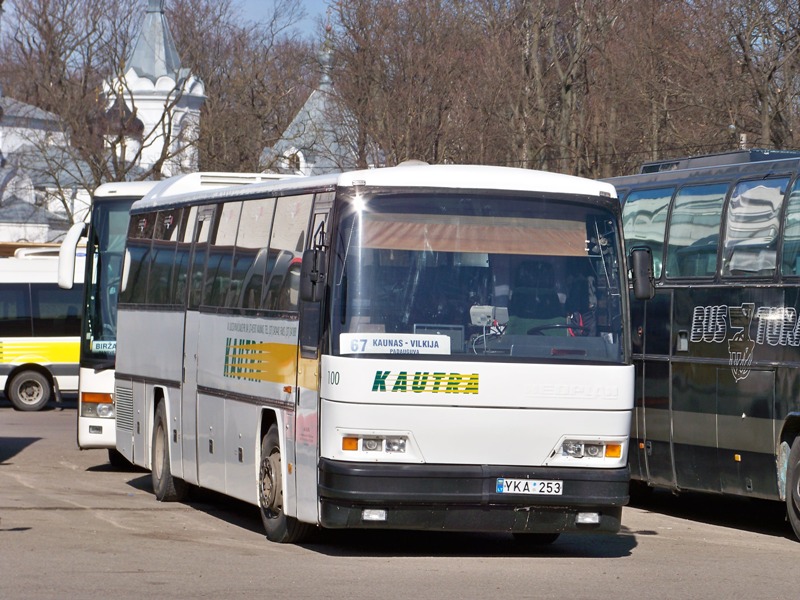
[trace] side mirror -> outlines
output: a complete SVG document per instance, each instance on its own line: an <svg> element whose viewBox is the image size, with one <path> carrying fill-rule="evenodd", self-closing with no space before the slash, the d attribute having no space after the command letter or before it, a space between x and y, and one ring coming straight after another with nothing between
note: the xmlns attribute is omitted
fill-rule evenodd
<svg viewBox="0 0 800 600"><path fill-rule="evenodd" d="M120 286L120 293L126 291L128 282L128 277L131 261L131 256L128 248L125 248L123 258L122 270Z"/></svg>
<svg viewBox="0 0 800 600"><path fill-rule="evenodd" d="M641 300L647 300L652 299L655 293L654 270L652 253L650 247L636 247L631 250L630 256L630 260L634 298Z"/></svg>
<svg viewBox="0 0 800 600"><path fill-rule="evenodd" d="M323 299L326 280L326 266L327 264L325 251L320 249L310 249L303 252L300 282L300 299L307 302L319 302Z"/></svg>
<svg viewBox="0 0 800 600"><path fill-rule="evenodd" d="M80 238L84 236L87 228L85 223L76 223L71 226L66 235L59 249L58 276L58 284L61 289L72 289L74 281L75 269L75 263L77 252L77 246Z"/></svg>

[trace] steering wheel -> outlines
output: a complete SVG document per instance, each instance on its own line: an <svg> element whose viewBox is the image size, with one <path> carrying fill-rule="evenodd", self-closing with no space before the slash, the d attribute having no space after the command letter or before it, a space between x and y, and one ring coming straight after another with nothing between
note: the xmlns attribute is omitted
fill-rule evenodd
<svg viewBox="0 0 800 600"><path fill-rule="evenodd" d="M544 330L557 329L570 329L574 331L578 331L586 333L590 332L588 328L573 324L563 323L553 323L549 324L545 324L533 327L527 330L527 335L544 335Z"/></svg>

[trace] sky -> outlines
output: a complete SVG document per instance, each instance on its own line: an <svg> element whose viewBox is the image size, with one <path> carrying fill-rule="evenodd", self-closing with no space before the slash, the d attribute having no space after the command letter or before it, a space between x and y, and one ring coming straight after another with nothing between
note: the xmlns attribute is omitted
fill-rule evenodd
<svg viewBox="0 0 800 600"><path fill-rule="evenodd" d="M297 26L304 35L315 35L316 25L317 19L325 17L327 9L328 0L300 0L304 10L307 15L306 19ZM273 5L273 0L236 0L241 8L241 13L244 18L253 21L257 21L265 16L270 12Z"/></svg>

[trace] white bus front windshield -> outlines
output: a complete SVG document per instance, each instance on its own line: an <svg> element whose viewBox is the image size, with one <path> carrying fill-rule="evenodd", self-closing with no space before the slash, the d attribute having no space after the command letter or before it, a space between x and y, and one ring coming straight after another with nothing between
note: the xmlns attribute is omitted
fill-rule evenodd
<svg viewBox="0 0 800 600"><path fill-rule="evenodd" d="M577 361L620 362L625 359L617 223L611 211L599 205L570 201L568 196L472 195L441 193L406 193L357 198L342 213L336 230L332 279L331 328L333 353L345 356L395 355L399 358L443 356L464 360Z"/></svg>
<svg viewBox="0 0 800 600"><path fill-rule="evenodd" d="M85 366L105 367L110 368L114 366L116 343L116 325L117 305L123 254L129 219L129 210L134 198L121 198L117 200L94 203L92 212L90 237L87 241L87 275L85 286L85 299L86 307L83 328L81 356Z"/></svg>

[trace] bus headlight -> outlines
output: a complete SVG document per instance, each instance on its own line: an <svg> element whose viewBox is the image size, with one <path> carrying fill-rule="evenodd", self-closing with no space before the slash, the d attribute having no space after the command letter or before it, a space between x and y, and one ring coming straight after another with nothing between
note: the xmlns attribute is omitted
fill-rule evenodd
<svg viewBox="0 0 800 600"><path fill-rule="evenodd" d="M622 445L618 443L605 443L601 441L595 441L589 442L578 440L566 439L561 446L561 454L568 457L575 458L620 458L622 453Z"/></svg>
<svg viewBox="0 0 800 600"><path fill-rule="evenodd" d="M81 394L81 416L86 417L90 417L111 419L115 417L112 393L96 393L86 392Z"/></svg>
<svg viewBox="0 0 800 600"><path fill-rule="evenodd" d="M390 454L405 453L407 446L407 437L394 435L390 436L373 435L365 436L358 436L352 435L342 437L342 451L359 451L367 453L383 453Z"/></svg>

